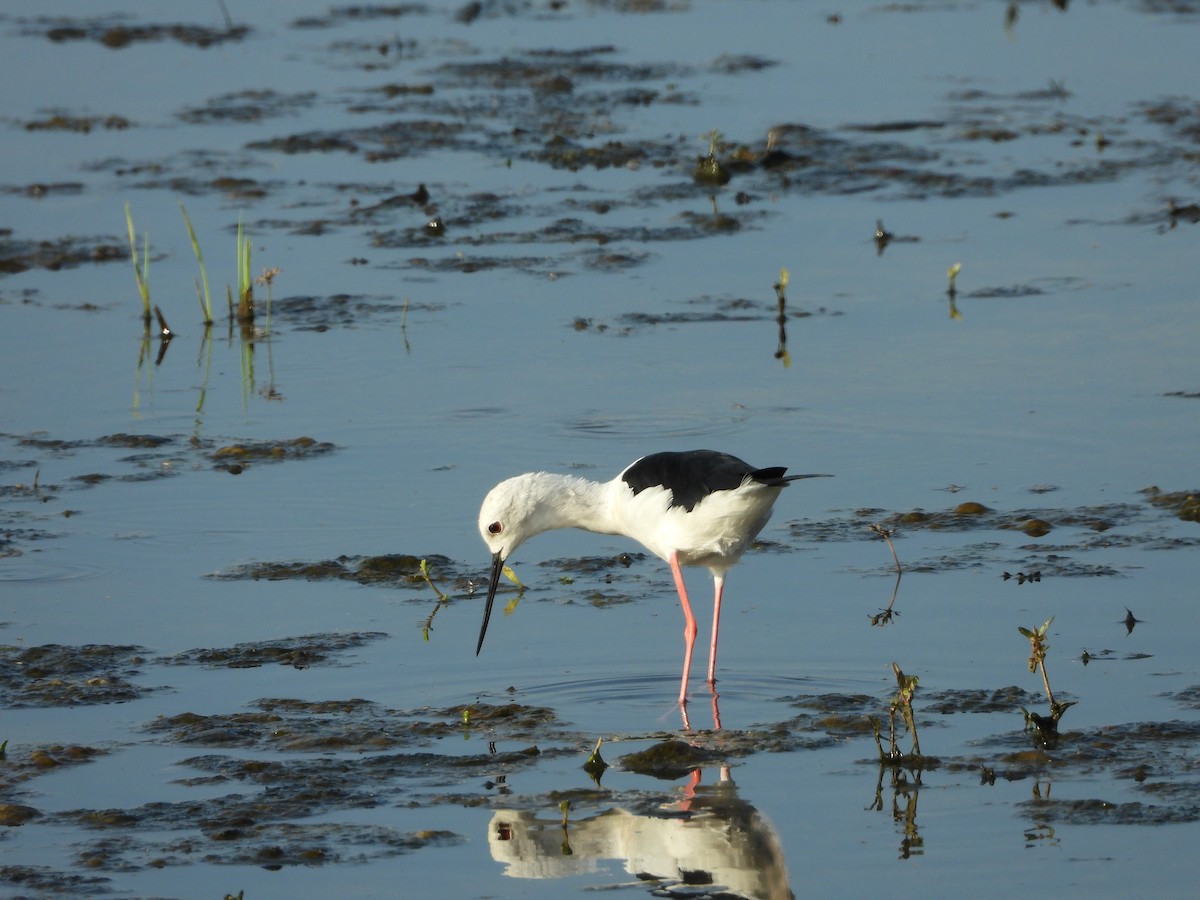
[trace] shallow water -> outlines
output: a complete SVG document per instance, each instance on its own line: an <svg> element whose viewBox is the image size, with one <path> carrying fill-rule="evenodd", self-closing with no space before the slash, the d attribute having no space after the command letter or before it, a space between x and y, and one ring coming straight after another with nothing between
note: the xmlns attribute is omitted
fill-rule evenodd
<svg viewBox="0 0 1200 900"><path fill-rule="evenodd" d="M1192 896L1190 857L1200 819L1195 509L1197 412L1196 97L1197 10L1182 4L1020 4L1010 26L1000 4L579 3L372 7L261 3L222 11L166 2L139 16L86 3L10 3L1 16L3 131L0 327L0 741L7 740L0 887L12 896L373 896L392 890L455 896L559 896L622 885L680 895L706 881L743 897L843 893L852 869L856 895L1010 896L1019 891ZM526 545L512 561L526 588L511 616L497 608L482 655L473 658L486 556L474 524L480 498L497 479L534 467L606 478L642 452L705 446L834 478L800 482L782 495L762 546L729 576L716 708L697 682L685 731L677 705L679 611L666 569L618 538L558 532ZM924 761L881 766L867 717L886 719L896 664L921 680L914 703ZM255 332L225 323L238 217L253 238L253 271L277 266L268 332L261 284ZM1049 747L1023 729L1022 705L1044 715L1048 704L1020 633L1053 617L1046 668L1057 698L1074 701ZM697 784L636 773L622 757L676 737L706 752ZM175 333L161 359L157 329L144 338L124 215L151 241L150 292ZM202 245L220 321L206 333L195 305L196 263L176 200L183 199ZM412 572L366 578L393 553L429 559L447 606ZM731 182L715 189L692 180L713 128ZM903 569L891 625L871 627L896 586L892 556L869 524L889 525ZM598 739L608 768L597 786L581 767ZM785 348L776 322L779 269L788 269ZM711 587L699 571L688 578L702 610ZM1033 517L1053 526L1040 538L1020 530ZM878 219L894 237L880 252L873 237ZM969 500L990 512L954 515Z"/></svg>

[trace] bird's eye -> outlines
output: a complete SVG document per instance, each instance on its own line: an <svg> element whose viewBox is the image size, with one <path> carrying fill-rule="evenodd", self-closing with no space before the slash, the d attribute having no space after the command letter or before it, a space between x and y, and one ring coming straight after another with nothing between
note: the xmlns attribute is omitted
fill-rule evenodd
<svg viewBox="0 0 1200 900"><path fill-rule="evenodd" d="M497 521L490 524L487 528L488 532L493 535L501 534L503 527L501 523Z"/></svg>

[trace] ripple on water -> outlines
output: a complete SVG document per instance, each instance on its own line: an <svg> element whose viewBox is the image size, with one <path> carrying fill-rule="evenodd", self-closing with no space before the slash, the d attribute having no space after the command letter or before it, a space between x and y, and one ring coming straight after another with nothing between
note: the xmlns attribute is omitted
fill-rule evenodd
<svg viewBox="0 0 1200 900"><path fill-rule="evenodd" d="M561 427L562 433L569 437L590 439L603 438L625 439L630 438L652 438L659 441L667 441L677 438L732 434L739 428L746 415L743 411L734 410L728 417L715 417L710 414L660 413L611 415L596 412L562 423Z"/></svg>
<svg viewBox="0 0 1200 900"><path fill-rule="evenodd" d="M537 683L520 687L521 702L549 705L559 711L560 715L590 729L631 733L650 728L678 729L680 723L676 698L679 682L676 674L631 674L618 676L603 676ZM796 714L788 702L796 697L862 690L863 686L817 678L760 674L741 675L734 673L718 680L717 693L725 727L745 727L749 724L787 720ZM688 706L693 726L704 729L712 723L705 719L712 697L694 667Z"/></svg>
<svg viewBox="0 0 1200 900"><path fill-rule="evenodd" d="M32 558L26 553L18 566L0 568L0 582L48 584L75 581L107 575L114 571L108 567L90 564L56 561Z"/></svg>

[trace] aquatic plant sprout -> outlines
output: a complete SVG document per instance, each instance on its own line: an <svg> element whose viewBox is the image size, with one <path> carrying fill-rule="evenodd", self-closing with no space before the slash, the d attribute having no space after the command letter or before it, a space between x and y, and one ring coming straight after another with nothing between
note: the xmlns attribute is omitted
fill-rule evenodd
<svg viewBox="0 0 1200 900"><path fill-rule="evenodd" d="M239 214L237 233L237 272L238 300L237 317L240 322L251 323L254 317L253 302L253 277L251 273L251 241L244 233L242 218Z"/></svg>
<svg viewBox="0 0 1200 900"><path fill-rule="evenodd" d="M182 201L178 201L192 246L195 255L200 269L200 280L197 284L197 295L200 302L206 325L211 325L213 321L209 283L201 249L195 231Z"/></svg>
<svg viewBox="0 0 1200 900"><path fill-rule="evenodd" d="M142 260L139 264L135 230L131 212L130 204L126 201L125 210L131 252L131 256L138 288L143 304L143 319L148 325L152 316L148 278L149 256L149 243L148 230L143 237L142 254Z"/></svg>

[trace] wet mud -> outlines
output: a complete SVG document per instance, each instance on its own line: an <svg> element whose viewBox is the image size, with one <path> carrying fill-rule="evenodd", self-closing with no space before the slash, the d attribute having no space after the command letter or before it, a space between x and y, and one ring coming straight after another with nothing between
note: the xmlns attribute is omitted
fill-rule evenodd
<svg viewBox="0 0 1200 900"><path fill-rule="evenodd" d="M248 27L236 25L229 21L224 29L209 28L192 24L170 23L147 25L120 22L118 16L99 21L60 17L25 24L26 33L32 36L41 35L53 43L66 43L78 41L92 41L114 50L122 49L138 43L170 40L182 44L205 48L231 41L240 41L252 32Z"/></svg>
<svg viewBox="0 0 1200 900"><path fill-rule="evenodd" d="M31 269L54 271L89 264L128 260L128 251L110 238L67 236L37 239L15 237L11 228L1 228L0 233L0 274L15 274ZM31 185L20 190L37 197L50 192L75 192L72 186Z"/></svg>
<svg viewBox="0 0 1200 900"><path fill-rule="evenodd" d="M138 685L133 679L141 674L146 661L144 648L133 646L88 645L81 647L44 645L29 648L0 647L0 702L11 708L120 703L135 700L154 688Z"/></svg>
<svg viewBox="0 0 1200 900"><path fill-rule="evenodd" d="M254 668L269 664L288 665L297 668L306 668L324 663L335 663L337 655L361 646L369 641L387 637L382 633L366 632L300 636L271 641L241 643L229 648L195 649L155 660L160 663L172 665L186 665L221 666L231 668Z"/></svg>
<svg viewBox="0 0 1200 900"><path fill-rule="evenodd" d="M718 80L744 78L778 63L752 55L724 56L706 61L633 65L623 62L614 46L525 48L498 58L460 59L464 45L450 40L359 45L330 36L316 64L386 72L390 64L419 60L428 64L420 83L386 83L349 96L248 89L215 97L177 112L180 122L204 127L246 121L285 123L299 114L333 105L356 116L390 116L394 121L333 130L286 131L233 150L203 149L156 161L101 159L92 171L114 175L129 188L224 196L249 204L296 190L299 185L247 176L213 178L206 170L249 170L279 154L347 154L374 163L390 163L437 154L472 154L507 163L517 160L559 171L654 170L661 174L655 181L529 197L480 193L446 185L410 186L421 202L398 203L395 181L333 185L310 217L252 219L248 224L258 233L316 234L332 228L361 232L366 253L371 247L420 251L453 234L457 248L504 248L504 253L414 253L403 265L414 270L476 272L500 267L537 275L567 275L574 269L627 271L649 257L656 243L694 240L761 226L769 214L768 198L783 193L846 195L870 192L881 200L1000 196L1033 188L1111 183L1130 173L1170 168L1193 158L1199 126L1193 103L1148 97L1133 113L1138 129L1121 113L1080 118L1063 110L1072 92L1061 83L1007 94L975 88L947 90L943 119L847 122L834 131L794 121L776 122L764 135L712 135L709 152L682 137L650 140L624 126L628 112L654 106L703 103L703 95L680 87L704 75ZM206 49L248 39L251 29L228 20L225 27L75 19L21 23L24 34L55 42L93 41L117 51L140 43L169 41ZM34 237L9 232L0 241L0 273L128 258L120 239ZM352 17L392 22L455 17L445 10L417 4L399 7L335 8L328 17L294 21L284 26L316 38ZM1034 140L1061 137L1061 156L1040 167L1004 169L1005 158L976 154L974 145ZM24 123L26 128L68 130L86 135L107 129L141 127L129 118L61 112ZM1173 198L1159 209L1130 210L1128 224L1172 228L1200 222L1191 198ZM671 211L671 225L633 225L626 214L656 207ZM531 15L533 11L486 5L485 18ZM7 192L44 192L65 186L0 185ZM509 218L543 222L533 228L505 228ZM1029 288L1004 288L992 296L1027 296ZM1091 158L1074 152L1078 144L1094 148ZM570 4L546 14L572 16ZM708 165L721 177L696 177Z"/></svg>
<svg viewBox="0 0 1200 900"><path fill-rule="evenodd" d="M456 587L465 590L468 586L467 570L446 557L434 554L420 557L408 554L389 554L374 556L343 556L333 559L310 562L258 562L241 565L211 576L220 579L284 580L295 579L317 581L329 579L353 581L358 583L427 589L428 583L423 572L423 565L439 582L450 574Z"/></svg>
<svg viewBox="0 0 1200 900"><path fill-rule="evenodd" d="M999 576L1016 579L1015 569L1026 569L1018 583L1040 580L1040 575L1069 577L1092 576L1122 576L1123 571L1105 563L1093 563L1077 557L1118 548L1185 549L1200 545L1200 537L1177 534L1164 523L1164 515L1184 521L1196 521L1197 491L1162 491L1155 486L1139 490L1146 499L1144 504L1118 503L1072 508L1039 507L999 511L970 500L942 510L897 512L874 508L858 509L848 516L831 519L788 523L791 535L804 541L879 541L878 527L886 530L890 538L901 543L898 552L902 554L905 533L930 531L986 537L989 532L1018 532L1038 542L1013 545L1012 540L995 538L962 545L952 552L935 558L901 559L904 571L932 573L968 568L996 569ZM1051 492L1052 487L1040 486L1033 491L1040 494ZM1039 579L1030 577L1036 570Z"/></svg>

